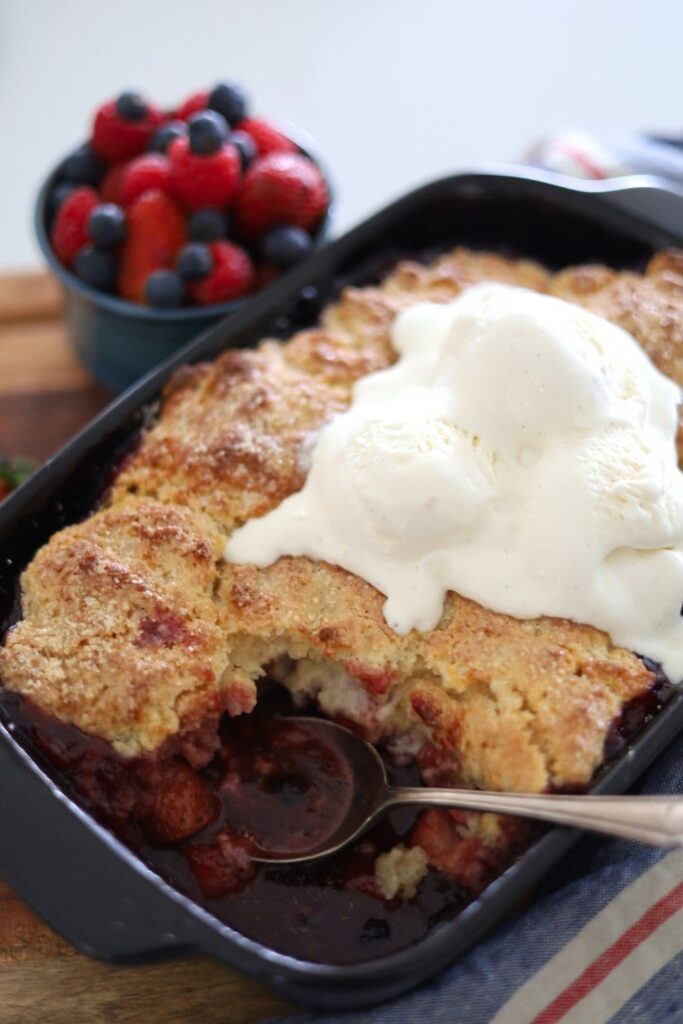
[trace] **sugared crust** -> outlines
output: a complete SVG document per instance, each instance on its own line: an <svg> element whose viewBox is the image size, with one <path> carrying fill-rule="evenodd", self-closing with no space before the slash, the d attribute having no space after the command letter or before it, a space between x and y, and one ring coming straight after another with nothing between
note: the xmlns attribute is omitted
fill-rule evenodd
<svg viewBox="0 0 683 1024"><path fill-rule="evenodd" d="M427 267L405 262L377 288L349 289L324 313L320 326L300 333L284 346L268 340L255 351L230 351L212 364L181 370L169 385L161 417L117 479L108 506L83 523L56 534L23 575L23 620L9 634L0 662L4 685L28 695L58 716L111 740L124 754L151 751L179 730L188 730L225 707L232 713L250 709L255 697L254 679L279 655L340 663L366 689L377 706L391 710L383 719L385 731L419 728L445 750L465 780L489 788L540 790L547 786L587 781L602 758L605 734L623 703L647 688L653 677L636 656L612 647L605 635L589 627L548 619L520 623L451 594L436 631L400 637L389 631L382 614L383 598L367 583L336 567L289 557L264 570L224 564L220 557L226 535L248 518L265 513L304 483L306 445L323 422L348 403L354 380L393 361L388 329L398 309L422 299L448 301L473 281L496 280L552 292L581 303L630 329L664 371L683 384L683 293L680 254L658 255L644 276L582 267L551 277L534 264L456 250Z"/></svg>
<svg viewBox="0 0 683 1024"><path fill-rule="evenodd" d="M440 624L432 633L398 636L387 627L381 610L385 599L368 584L337 567L289 557L264 570L248 566L225 566L222 575L219 605L226 633L232 634L235 661L250 674L278 655L342 663L381 704L394 700L396 688L402 693L390 720L405 728L411 720L423 723L437 742L457 752L463 779L482 788L540 790L548 786L587 781L602 758L605 733L623 703L647 687L652 678L638 657L612 646L605 634L589 627L552 619L521 621L489 611L456 595L450 595Z"/></svg>
<svg viewBox="0 0 683 1024"><path fill-rule="evenodd" d="M229 351L215 362L183 370L170 383L161 419L145 438L139 452L124 469L115 484L111 501L115 503L133 494L190 508L208 516L224 534L252 516L261 515L301 486L305 477L298 456L305 438L336 411L343 408L347 399L345 391L332 389L322 381L287 364L280 344L268 341L256 351Z"/></svg>
<svg viewBox="0 0 683 1024"><path fill-rule="evenodd" d="M24 694L55 715L115 743L120 753L133 754L156 749L168 736L200 726L210 714L217 717L231 703L234 710L250 710L256 700L255 685L245 676L233 677L227 691L222 678L227 662L225 637L219 626L213 591L223 541L209 520L200 521L179 507L129 499L99 513L82 523L59 532L38 554L22 577L23 622L9 634L2 657L5 685Z"/></svg>

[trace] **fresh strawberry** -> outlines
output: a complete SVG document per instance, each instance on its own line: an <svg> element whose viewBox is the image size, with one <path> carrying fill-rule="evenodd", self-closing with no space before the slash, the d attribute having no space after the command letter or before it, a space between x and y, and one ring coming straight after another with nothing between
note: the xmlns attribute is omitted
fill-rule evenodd
<svg viewBox="0 0 683 1024"><path fill-rule="evenodd" d="M113 203L117 205L123 205L122 190L123 178L128 166L127 162L123 161L114 164L109 168L104 177L100 186L100 194L103 202Z"/></svg>
<svg viewBox="0 0 683 1024"><path fill-rule="evenodd" d="M173 267L179 250L186 241L186 228L185 219L181 210L172 198L158 190L144 192L127 210L127 235L121 251L119 278L119 294L124 298L143 303L145 286L148 277L155 270Z"/></svg>
<svg viewBox="0 0 683 1024"><path fill-rule="evenodd" d="M78 253L89 241L87 230L88 219L93 210L100 202L97 192L91 187L84 186L74 189L62 204L57 213L51 231L51 243L56 255L64 265L71 268Z"/></svg>
<svg viewBox="0 0 683 1024"><path fill-rule="evenodd" d="M326 184L320 171L312 161L303 155L291 153L272 153L256 160L246 173L236 206L238 224L246 236L253 238L273 224L294 225L309 231L315 227L323 215L328 203L328 194Z"/></svg>
<svg viewBox="0 0 683 1024"><path fill-rule="evenodd" d="M163 115L159 110L139 100L139 106L131 111L125 101L130 99L131 94L124 94L116 100L109 101L101 106L95 114L92 135L92 148L106 161L112 163L133 157L144 151L151 136L155 130L163 122Z"/></svg>
<svg viewBox="0 0 683 1024"><path fill-rule="evenodd" d="M192 94L183 102L174 115L174 119L186 121L191 115L207 108L209 94L209 90L200 90Z"/></svg>
<svg viewBox="0 0 683 1024"><path fill-rule="evenodd" d="M236 127L241 131L245 132L251 137L255 144L258 156L264 156L273 152L297 152L297 148L293 142L284 135L267 120L259 118L244 118Z"/></svg>
<svg viewBox="0 0 683 1024"><path fill-rule="evenodd" d="M209 305L232 300L244 295L252 289L254 281L254 270L250 258L244 249L232 243L220 241L209 244L214 264L209 274L190 286L190 294L194 301L201 305Z"/></svg>
<svg viewBox="0 0 683 1024"><path fill-rule="evenodd" d="M176 761L164 765L160 772L160 777L154 780L152 803L146 823L154 841L166 844L174 843L195 834L216 818L218 811L218 799L211 791L205 781L184 762Z"/></svg>
<svg viewBox="0 0 683 1024"><path fill-rule="evenodd" d="M228 142L215 152L207 155L193 154L187 139L181 138L175 140L168 149L171 169L170 182L171 191L182 204L191 210L207 207L223 207L229 204L239 189L241 161L236 147Z"/></svg>
<svg viewBox="0 0 683 1024"><path fill-rule="evenodd" d="M121 181L121 195L122 205L128 206L144 192L153 189L167 192L169 188L170 176L170 165L168 159L160 153L147 153L133 159L126 167Z"/></svg>

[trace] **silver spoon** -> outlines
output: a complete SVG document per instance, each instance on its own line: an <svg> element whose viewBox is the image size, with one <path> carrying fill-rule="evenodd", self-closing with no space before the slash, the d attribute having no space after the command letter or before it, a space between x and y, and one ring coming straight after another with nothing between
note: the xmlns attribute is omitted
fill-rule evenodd
<svg viewBox="0 0 683 1024"><path fill-rule="evenodd" d="M375 749L346 728L321 718L288 717L286 722L314 726L313 733L330 732L330 738L348 765L353 785L353 795L346 815L333 832L312 848L296 854L259 851L252 859L264 862L295 863L311 860L332 854L356 838L388 810L404 805L439 806L516 815L590 830L658 846L683 846L683 796L596 796L548 794L524 794L426 787L389 787L383 762Z"/></svg>

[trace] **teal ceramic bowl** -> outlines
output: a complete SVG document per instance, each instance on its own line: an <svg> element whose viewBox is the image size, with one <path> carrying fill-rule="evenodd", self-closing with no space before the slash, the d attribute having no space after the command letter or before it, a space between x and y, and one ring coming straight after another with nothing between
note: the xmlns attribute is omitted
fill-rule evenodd
<svg viewBox="0 0 683 1024"><path fill-rule="evenodd" d="M97 290L85 284L58 260L51 247L47 212L49 196L60 175L61 161L41 186L35 209L35 228L39 244L48 265L62 287L65 302L64 313L72 345L78 358L94 377L114 394L123 391L141 376L212 324L241 308L262 292L246 298L208 307L185 307L169 310L156 310ZM325 176L330 197L330 204L325 218L314 237L317 247L329 236L334 196L329 175L309 139L287 125L280 124L281 130L298 145L301 151L315 162Z"/></svg>

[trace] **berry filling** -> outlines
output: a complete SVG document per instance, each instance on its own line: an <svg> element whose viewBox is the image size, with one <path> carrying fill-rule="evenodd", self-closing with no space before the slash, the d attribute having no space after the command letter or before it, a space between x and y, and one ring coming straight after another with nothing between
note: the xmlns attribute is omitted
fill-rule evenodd
<svg viewBox="0 0 683 1024"><path fill-rule="evenodd" d="M279 684L263 683L255 712L206 722L204 727L168 741L154 757L125 760L109 744L54 719L25 698L3 693L2 706L74 797L166 879L239 931L289 955L330 963L352 963L387 954L417 942L438 922L455 916L527 847L540 828L520 819L452 810L403 808L390 813L361 838L337 854L317 863L294 865L259 864L251 858L266 850L295 854L333 833L353 798L349 768L328 735L287 720L301 711ZM452 755L427 742L411 757L399 753L400 743L380 745L392 785L457 785L458 767ZM608 742L623 744L653 716L671 692L660 673L653 689L626 706ZM384 889L379 863L409 858L418 847L428 866L404 892Z"/></svg>

